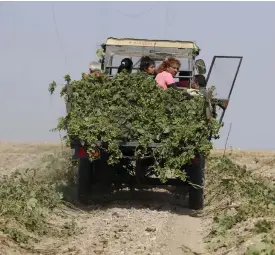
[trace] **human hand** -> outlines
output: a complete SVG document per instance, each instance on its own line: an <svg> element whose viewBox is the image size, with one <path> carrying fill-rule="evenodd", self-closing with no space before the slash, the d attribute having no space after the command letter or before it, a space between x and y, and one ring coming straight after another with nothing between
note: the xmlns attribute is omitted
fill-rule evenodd
<svg viewBox="0 0 275 255"><path fill-rule="evenodd" d="M199 89L199 88L198 84L194 83L191 85L192 90L193 89Z"/></svg>

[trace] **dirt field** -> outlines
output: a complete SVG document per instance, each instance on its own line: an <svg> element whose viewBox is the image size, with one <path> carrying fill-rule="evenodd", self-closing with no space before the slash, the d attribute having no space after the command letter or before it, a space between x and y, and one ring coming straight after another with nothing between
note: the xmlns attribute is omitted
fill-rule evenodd
<svg viewBox="0 0 275 255"><path fill-rule="evenodd" d="M119 194L115 197L108 204L100 206L68 206L56 212L51 218L51 224L60 225L65 220L71 220L75 222L77 231L68 237L60 238L49 237L36 244L29 252L15 245L4 236L0 237L0 254L75 254L84 255L101 254L116 255L120 254L129 255L135 254L154 255L161 254L165 255L196 254L207 254L203 239L210 232L211 219L192 215L191 211L186 208L186 202L181 200L161 188L147 191L138 192L133 195L128 192ZM9 174L16 169L39 166L41 158L47 154L62 150L60 144L0 143L0 162L1 176ZM238 163L245 164L257 174L261 174L275 181L275 152L269 151L253 151L227 150ZM218 155L222 154L224 150L214 150L214 154Z"/></svg>
<svg viewBox="0 0 275 255"><path fill-rule="evenodd" d="M235 162L241 165L246 165L247 169L251 170L255 175L262 176L274 181L275 181L275 151L253 150L228 149L225 154L230 156L230 158L234 159ZM222 155L224 154L224 150L219 149L218 151L217 149L213 151L214 156L215 155Z"/></svg>

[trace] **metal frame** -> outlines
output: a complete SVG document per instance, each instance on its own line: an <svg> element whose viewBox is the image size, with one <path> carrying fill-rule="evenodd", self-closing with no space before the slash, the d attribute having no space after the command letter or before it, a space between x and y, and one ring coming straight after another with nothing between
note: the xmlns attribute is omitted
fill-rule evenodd
<svg viewBox="0 0 275 255"><path fill-rule="evenodd" d="M178 76L178 75L173 78L186 78L193 79L195 74L195 60L196 62L195 56L191 56L193 57L186 57L181 59L187 59L188 61L188 70L178 70L181 71L187 71L191 72L191 76ZM117 70L119 66L112 66L113 58L115 56L120 56L115 54L107 58L109 63L104 62L104 69L103 69L106 73L107 69L109 71L107 72L109 77L113 77L115 75L111 73L113 70ZM140 62L140 60L136 62L134 65L133 70L139 70L139 68L135 66Z"/></svg>
<svg viewBox="0 0 275 255"><path fill-rule="evenodd" d="M126 38L122 39L114 38L109 38L107 39L115 39L116 43L105 44L104 52L105 52L103 68L104 72L108 71L107 72L110 77L115 76L111 73L119 67L113 66L113 56L124 56L129 55L129 58L136 57L141 57L145 55L149 55L154 59L161 60L162 58L158 54L163 55L163 59L167 56L174 56L181 59L186 59L188 62L188 68L191 73L191 76L178 76L174 78L189 78L190 80L194 78L195 59L200 53L194 53L194 42L180 41L169 41L155 40L157 41L146 40L146 45L139 45L140 41L145 41L142 39L132 39ZM156 43L152 45L147 43L157 42L172 44L171 46L165 45L157 45L158 50L156 47ZM139 42L137 44L129 44L127 40L133 40ZM137 66L140 60L135 63L133 68L134 70L138 69ZM192 47L184 45L184 44L192 43ZM180 48L177 43L183 44ZM188 71L186 70L179 70L182 71ZM149 54L144 54L147 52ZM186 51L186 53L183 52Z"/></svg>
<svg viewBox="0 0 275 255"><path fill-rule="evenodd" d="M233 80L229 94L227 98L229 100L231 96L236 80L236 79L238 75L243 58L243 56L214 56L211 63L209 71L207 75L206 82L206 87L208 83L214 64L216 59L219 58L235 59L239 59L239 63ZM221 123L222 121L226 110L223 110L222 114L219 121Z"/></svg>

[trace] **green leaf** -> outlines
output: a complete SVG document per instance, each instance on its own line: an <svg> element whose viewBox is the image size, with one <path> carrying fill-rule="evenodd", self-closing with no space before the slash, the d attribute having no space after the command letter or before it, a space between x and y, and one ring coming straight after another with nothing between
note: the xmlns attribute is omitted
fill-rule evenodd
<svg viewBox="0 0 275 255"><path fill-rule="evenodd" d="M205 115L205 101L199 97L189 101L183 96L183 92L171 89L163 90L156 87L154 78L150 79L142 73L130 74L124 71L107 80L103 73L101 78L90 74L88 79L72 80L69 76L65 76L66 80L70 82L70 88L73 92L70 94L71 110L59 123L57 130L64 129L67 134L68 143L74 139L78 139L90 150L95 148L97 139L105 142L103 148L111 155L108 163L116 164L124 156L118 145L121 141L134 141L138 143L140 150L136 152L136 157L148 151L148 145L155 140L161 143L160 147L153 150L156 161L152 167L155 174L164 181L170 171L182 179L186 178L180 168L194 157L194 151L199 151L206 155L211 151L212 145L208 138L211 133L213 137L218 134L219 123L215 120L209 122ZM181 145L188 145L190 149L188 153L184 153ZM61 96L67 97L67 90L63 90Z"/></svg>

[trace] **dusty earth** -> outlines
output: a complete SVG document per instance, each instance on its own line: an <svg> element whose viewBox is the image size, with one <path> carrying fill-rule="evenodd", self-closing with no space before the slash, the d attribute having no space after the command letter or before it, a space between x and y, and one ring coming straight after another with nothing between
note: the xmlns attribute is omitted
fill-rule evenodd
<svg viewBox="0 0 275 255"><path fill-rule="evenodd" d="M79 205L65 207L54 214L51 218L51 223L57 225L61 224L66 220L72 220L76 225L76 231L71 237L57 238L48 238L36 244L32 251L28 252L17 247L0 236L0 254L75 254L84 255L102 254L115 255L122 254L127 255L142 254L146 255L161 254L165 255L198 254L207 254L203 238L209 233L212 219L196 215L186 208L186 200L178 198L166 190L157 188L152 190L133 193L123 192L117 195L105 205L84 207ZM5 143L1 142L0 147L0 177L10 173L16 169L38 166L42 157L49 153L62 150L60 144L51 144ZM263 173L273 179L275 174L271 165L275 156L275 152L231 150L227 152L237 161L242 164L247 164L250 169L255 170L256 174ZM215 150L213 154L222 154L223 150Z"/></svg>
<svg viewBox="0 0 275 255"><path fill-rule="evenodd" d="M75 221L78 231L71 237L62 239L49 238L44 240L35 246L32 252L39 254L107 254L113 255L120 254L171 254L175 255L180 254L205 254L205 249L203 240L208 225L206 220L193 215L191 210L186 209L186 201L175 197L165 190L161 189L156 189L133 193L125 192L115 196L107 205L83 207L79 206L67 207L57 213L51 218L52 224L60 224L65 220L71 219ZM0 143L0 160L1 176L9 174L16 169L23 169L38 166L43 156L54 151L62 150L60 144L54 144ZM11 245L6 243L4 250L5 254L29 254L24 250L19 250Z"/></svg>
<svg viewBox="0 0 275 255"><path fill-rule="evenodd" d="M227 155L234 160L237 164L244 165L257 176L261 176L267 178L271 181L275 181L275 151L270 150L251 150L231 149L227 149L225 153ZM215 155L220 155L220 156L224 154L224 150L220 149L217 149L213 151L214 156Z"/></svg>

